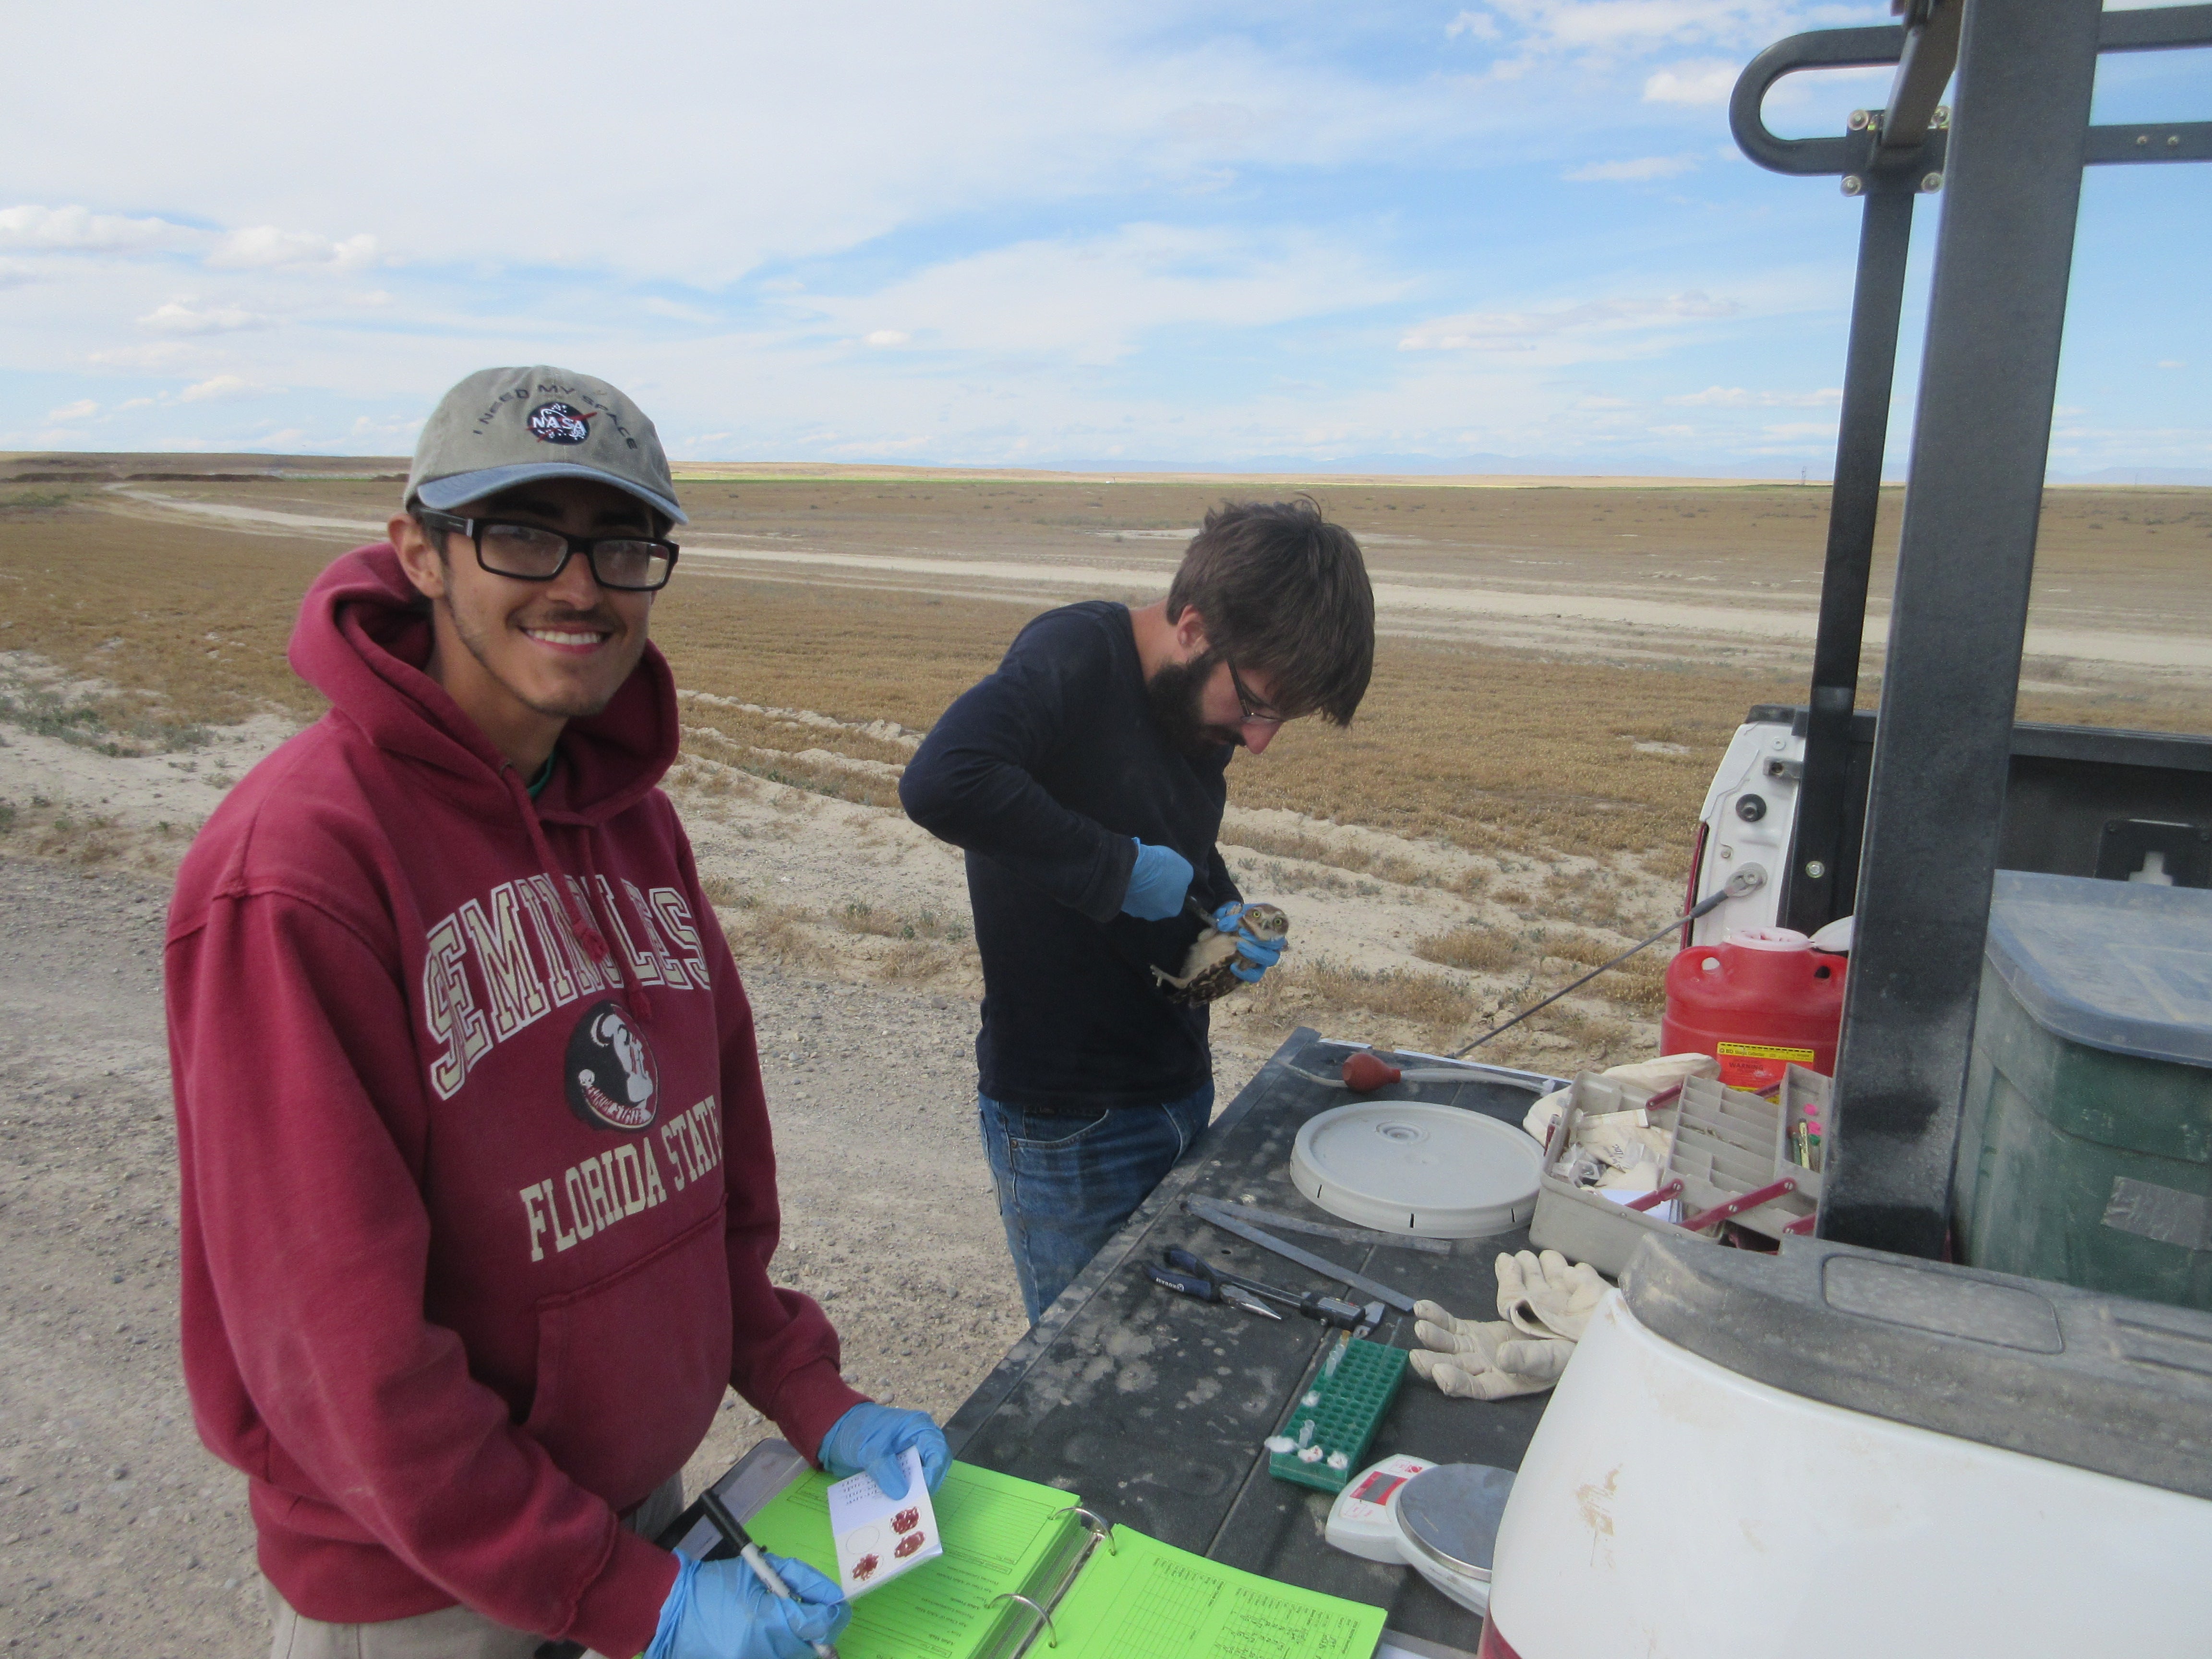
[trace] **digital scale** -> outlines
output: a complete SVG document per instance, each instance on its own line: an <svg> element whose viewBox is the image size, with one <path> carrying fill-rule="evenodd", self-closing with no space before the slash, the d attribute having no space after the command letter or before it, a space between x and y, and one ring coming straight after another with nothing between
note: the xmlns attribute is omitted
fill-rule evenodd
<svg viewBox="0 0 2212 1659"><path fill-rule="evenodd" d="M1364 1559L1411 1566L1443 1595L1473 1613L1486 1613L1497 1528L1515 1479L1510 1471L1475 1464L1436 1464L1418 1457L1400 1454L1372 1464L1348 1484L1332 1505L1324 1534L1329 1545Z"/></svg>

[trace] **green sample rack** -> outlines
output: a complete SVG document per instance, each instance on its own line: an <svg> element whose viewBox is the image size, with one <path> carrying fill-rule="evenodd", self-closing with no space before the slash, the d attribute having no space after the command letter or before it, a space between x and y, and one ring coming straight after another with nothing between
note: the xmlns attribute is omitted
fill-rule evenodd
<svg viewBox="0 0 2212 1659"><path fill-rule="evenodd" d="M1409 1358L1405 1351L1364 1340L1347 1340L1331 1349L1331 1354L1291 1412L1279 1437L1270 1442L1269 1473L1276 1478L1332 1493L1340 1492L1364 1465L1364 1455L1378 1423L1394 1399ZM1302 1458L1299 1451L1315 1449L1320 1456ZM1285 1439L1291 1443L1287 1449L1272 1449Z"/></svg>

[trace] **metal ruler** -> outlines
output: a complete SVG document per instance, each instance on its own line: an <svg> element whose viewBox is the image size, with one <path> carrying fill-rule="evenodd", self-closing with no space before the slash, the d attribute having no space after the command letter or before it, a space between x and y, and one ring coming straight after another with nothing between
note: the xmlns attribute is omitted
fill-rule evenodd
<svg viewBox="0 0 2212 1659"><path fill-rule="evenodd" d="M1438 1255L1450 1255L1452 1247L1449 1241L1407 1234L1391 1233L1373 1229L1324 1224L1294 1217L1247 1204L1223 1205L1222 1209L1241 1218L1286 1231L1356 1244L1395 1248Z"/></svg>
<svg viewBox="0 0 2212 1659"><path fill-rule="evenodd" d="M1413 1312L1413 1302L1401 1292L1357 1273L1310 1253L1246 1222L1231 1206L1215 1200L1199 1197L1187 1197L1186 1209L1206 1222L1319 1274L1341 1282L1402 1312Z"/></svg>

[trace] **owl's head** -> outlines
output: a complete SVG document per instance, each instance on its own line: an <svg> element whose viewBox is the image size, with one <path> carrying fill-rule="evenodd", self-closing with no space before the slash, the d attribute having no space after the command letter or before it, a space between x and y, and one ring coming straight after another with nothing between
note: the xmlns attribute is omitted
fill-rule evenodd
<svg viewBox="0 0 2212 1659"><path fill-rule="evenodd" d="M1239 927L1257 940L1265 941L1279 940L1286 937L1289 923L1287 916L1279 908L1267 903L1256 903L1246 907L1239 919Z"/></svg>

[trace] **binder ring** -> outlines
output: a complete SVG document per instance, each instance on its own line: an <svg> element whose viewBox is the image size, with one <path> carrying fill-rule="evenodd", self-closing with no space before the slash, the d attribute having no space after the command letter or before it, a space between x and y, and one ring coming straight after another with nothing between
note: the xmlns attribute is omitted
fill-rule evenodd
<svg viewBox="0 0 2212 1659"><path fill-rule="evenodd" d="M1035 1613L1048 1637L1048 1647L1056 1649L1058 1644L1055 1626L1049 1613L1036 1601L1028 1596L1011 1592L1002 1592L992 1598L994 1601L1004 1600L1024 1606Z"/></svg>
<svg viewBox="0 0 2212 1659"><path fill-rule="evenodd" d="M1095 1513L1079 1504L1067 1506L1055 1512L1055 1516L1073 1513L1088 1524L1089 1528L1106 1547L1110 1555L1118 1555L1118 1547L1113 1536L1111 1527Z"/></svg>

